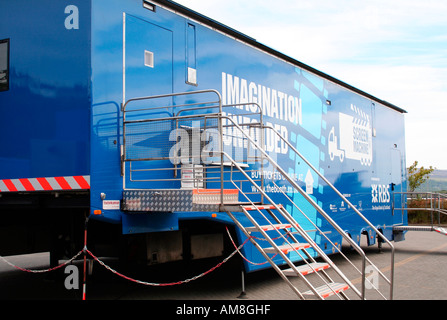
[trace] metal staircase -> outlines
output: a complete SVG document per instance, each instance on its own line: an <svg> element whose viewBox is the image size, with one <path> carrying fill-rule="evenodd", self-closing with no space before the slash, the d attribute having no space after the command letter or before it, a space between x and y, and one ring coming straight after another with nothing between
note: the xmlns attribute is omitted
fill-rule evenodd
<svg viewBox="0 0 447 320"><path fill-rule="evenodd" d="M357 209L274 128L263 124L261 108L257 104L222 106L219 92L213 90L130 99L122 106L123 120L122 174L123 178L123 207L125 211L137 213L152 211L224 211L299 298L304 299L310 295L323 300L333 295L341 299L348 299L347 289L360 299L366 299L366 286L385 299L393 297L394 247ZM283 143L327 184L381 239L391 250L390 273L388 277L374 265L359 246L298 184L264 149L264 134L267 130L279 141ZM327 251L341 255L360 279L360 288L356 287L328 256ZM262 173L267 167L272 177L280 177L283 185L287 182L287 188L281 188L273 178L269 181L281 196L281 203L274 202L265 189L266 176ZM189 152L179 153L178 139L168 141L165 136L174 129L183 129L181 139L190 139ZM360 255L360 266L350 260L343 252L339 241L334 242L334 233ZM318 213L318 219L324 219L327 223L323 228L298 205L302 200ZM383 280L381 288L385 285L389 290L378 290L367 277L366 267ZM182 172L185 158L191 174L185 178ZM199 150L206 150L206 155L194 153L194 141ZM214 100L207 98L198 103L198 97L218 96ZM154 148L154 143L158 146L155 153L147 151ZM212 153L209 146L210 141L214 141ZM224 139L233 142L224 146ZM300 196L301 201L296 201L295 194ZM300 278L298 286L294 278ZM322 248L322 238L326 247ZM185 152L185 146L179 145Z"/></svg>
<svg viewBox="0 0 447 320"><path fill-rule="evenodd" d="M239 207L245 215L252 223L254 227L244 227L234 215L229 211L227 211L228 215L232 218L236 225L243 230L246 235L254 245L281 277L300 298L305 299L305 295L314 295L323 299L335 294L346 300L348 297L342 292L351 286L349 280L345 278L346 283L335 283L324 270L330 267L337 268L328 257L323 254L328 262L318 262L305 250L309 248L319 248L310 238L301 242L296 239L292 230L296 230L304 238L305 234L296 222L288 223L272 223L261 225L255 220L249 211L256 211L260 212L265 211L271 216L273 220L279 220L278 216L273 213L274 210L278 211L280 216L288 215L283 206L279 205L268 206L262 205L243 205ZM305 277L309 274L319 272L323 275L325 284L316 287ZM300 277L310 290L302 292L290 281L289 277ZM292 261L288 255L291 251L297 253L307 263L298 266ZM277 255L279 254L289 267L288 269L282 269L272 260L271 255ZM257 242L258 237L253 237L253 234L259 234L271 245L267 247L263 247ZM269 231L276 231L277 239L274 241ZM278 237L283 244L279 246L277 243ZM344 275L339 271L340 275Z"/></svg>

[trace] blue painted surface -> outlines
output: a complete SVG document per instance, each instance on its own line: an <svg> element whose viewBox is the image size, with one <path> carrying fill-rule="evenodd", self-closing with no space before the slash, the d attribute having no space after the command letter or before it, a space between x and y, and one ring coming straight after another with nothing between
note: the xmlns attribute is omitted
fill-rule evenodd
<svg viewBox="0 0 447 320"><path fill-rule="evenodd" d="M104 210L100 194L105 192L107 200L121 200L123 186L120 164L120 147L122 143L122 102L133 97L208 89L220 90L224 104L254 101L264 109L265 122L273 125L373 223L392 240L391 226L402 218L391 215L391 182L396 184L395 190L405 191L405 147L403 114L324 78L242 43L186 18L159 7L153 12L143 8L140 0L108 0L57 2L47 0L43 5L28 7L23 0L8 3L8 10L21 12L22 18L0 11L0 39L11 38L11 64L10 91L0 92L0 117L5 120L0 127L0 179L10 178L91 174L91 210L102 209L104 214L92 218L114 223L122 223L124 233L176 230L181 219L210 219L210 213L181 213L147 216L129 215L118 210ZM308 184L312 198L356 240L365 229L364 224L313 172L284 145L267 135L266 149L297 182L304 190ZM71 3L79 8L79 29L68 30L64 27L65 9ZM292 197L318 226L327 227L315 210L295 193L290 193ZM261 260L260 255L248 244L243 251L253 261ZM197 83L188 83L188 67L197 69ZM154 66L145 66L144 51L154 53ZM312 225L302 219L296 209L289 208L303 226L310 229ZM35 17L36 24L25 24L26 32L17 25L29 17ZM232 224L224 214L219 213L215 221ZM151 148L151 141L140 141L141 148ZM275 192L268 193L280 203L282 198ZM157 187L139 183L132 187ZM247 264L248 271L261 268ZM245 241L244 235L238 231L239 241ZM333 235L333 241L340 243L340 237ZM126 51L123 70L123 47Z"/></svg>
<svg viewBox="0 0 447 320"><path fill-rule="evenodd" d="M89 160L89 111L90 59L89 6L87 1L57 1L43 0L38 5L25 0L1 1L0 6L0 39L10 38L10 89L0 93L0 178L5 179L89 174L90 169ZM76 5L81 13L79 17L79 29L66 29L64 22L69 15L65 13L65 9L69 4Z"/></svg>

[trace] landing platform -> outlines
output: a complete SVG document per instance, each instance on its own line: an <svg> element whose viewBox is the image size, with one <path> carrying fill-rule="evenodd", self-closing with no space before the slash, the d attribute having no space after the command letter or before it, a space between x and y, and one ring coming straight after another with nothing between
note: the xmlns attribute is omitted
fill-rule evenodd
<svg viewBox="0 0 447 320"><path fill-rule="evenodd" d="M442 234L447 235L447 229L442 227L436 226L423 226L412 225L408 226L395 226L394 225L393 230L398 231L434 231Z"/></svg>
<svg viewBox="0 0 447 320"><path fill-rule="evenodd" d="M129 212L176 212L211 211L219 211L220 208L221 196L223 196L223 203L226 205L232 205L236 206L239 204L238 199L239 194L238 190L223 190L223 194L220 189L153 189L149 190L127 190L123 192L123 197L122 210Z"/></svg>

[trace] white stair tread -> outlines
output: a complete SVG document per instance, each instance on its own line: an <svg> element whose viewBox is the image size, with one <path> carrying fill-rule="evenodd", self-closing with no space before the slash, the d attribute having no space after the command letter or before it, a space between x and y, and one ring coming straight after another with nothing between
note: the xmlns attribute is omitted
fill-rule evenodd
<svg viewBox="0 0 447 320"><path fill-rule="evenodd" d="M330 284L320 286L320 287L315 288L318 293L321 297L326 298L336 293L349 289L348 285L344 283L328 283ZM304 291L303 295L313 295L314 293L310 290L305 292Z"/></svg>
<svg viewBox="0 0 447 320"><path fill-rule="evenodd" d="M256 210L275 209L276 209L274 205L251 205L245 206L246 205L242 206L242 208L248 211ZM282 208L282 205L280 204L275 205L279 208Z"/></svg>
<svg viewBox="0 0 447 320"><path fill-rule="evenodd" d="M310 247L310 244L306 243L290 243L292 244L287 244L279 246L277 248L285 254L286 254L291 251L305 249ZM267 253L278 253L278 251L273 247L269 247L271 248L266 248L263 250Z"/></svg>
<svg viewBox="0 0 447 320"><path fill-rule="evenodd" d="M283 229L290 228L293 226L290 224L275 224L271 225L268 225L260 226L261 230L265 231L278 230ZM256 227L249 227L245 229L249 232L256 232L260 230Z"/></svg>
<svg viewBox="0 0 447 320"><path fill-rule="evenodd" d="M301 265L296 267L297 271L303 275L305 275L322 270L330 268L329 264L325 263L309 263L311 264L307 264ZM297 273L291 268L283 270L283 273L287 276L297 276Z"/></svg>

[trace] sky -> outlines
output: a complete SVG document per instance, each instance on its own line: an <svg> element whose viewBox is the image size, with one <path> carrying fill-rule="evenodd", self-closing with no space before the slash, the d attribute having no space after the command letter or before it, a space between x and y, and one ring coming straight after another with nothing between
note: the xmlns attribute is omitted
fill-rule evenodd
<svg viewBox="0 0 447 320"><path fill-rule="evenodd" d="M406 157L407 167L415 161L425 167L432 166L438 169L447 170L447 1L443 0L365 0L361 1L347 0L277 0L273 1L259 0L242 1L238 0L176 0L176 2L241 32L274 49L327 74L381 99L389 102L407 111L405 115Z"/></svg>

